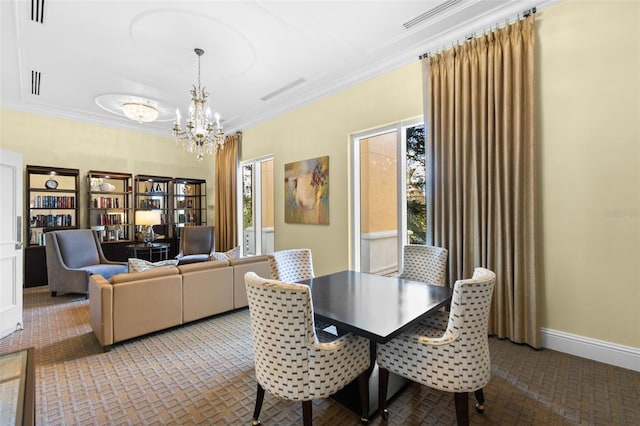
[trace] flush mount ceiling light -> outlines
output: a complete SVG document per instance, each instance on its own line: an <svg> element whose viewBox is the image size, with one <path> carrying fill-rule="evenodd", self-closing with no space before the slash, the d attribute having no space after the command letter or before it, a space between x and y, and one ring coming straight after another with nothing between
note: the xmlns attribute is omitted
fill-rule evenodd
<svg viewBox="0 0 640 426"><path fill-rule="evenodd" d="M126 103L122 105L122 110L125 116L139 123L146 123L151 122L157 119L158 115L157 109L152 106L140 103Z"/></svg>
<svg viewBox="0 0 640 426"><path fill-rule="evenodd" d="M224 145L224 133L223 128L220 123L220 117L216 112L215 117L215 126L212 120L211 111L207 103L208 93L201 87L200 76L200 60L204 52L201 48L193 49L198 57L198 76L197 87L194 85L191 91L191 101L187 120L184 130L181 126L180 121L180 111L176 109L176 120L173 130L173 136L176 144L181 144L185 150L191 153L195 152L197 160L203 160L205 154L214 154L218 149L222 149Z"/></svg>
<svg viewBox="0 0 640 426"><path fill-rule="evenodd" d="M175 111L174 107L159 100L145 96L121 93L109 93L98 95L95 99L95 103L102 109L125 119L129 119L140 123L163 122L173 122L175 115Z"/></svg>

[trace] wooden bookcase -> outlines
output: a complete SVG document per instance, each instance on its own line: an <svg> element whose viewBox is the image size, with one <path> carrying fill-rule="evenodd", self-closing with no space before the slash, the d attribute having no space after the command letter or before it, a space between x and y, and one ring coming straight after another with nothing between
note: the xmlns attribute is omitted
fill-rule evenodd
<svg viewBox="0 0 640 426"><path fill-rule="evenodd" d="M126 173L98 171L89 171L87 175L88 202L87 209L87 227L97 231L102 243L113 243L123 241L133 241L134 237L133 227L132 190L132 175Z"/></svg>
<svg viewBox="0 0 640 426"><path fill-rule="evenodd" d="M49 231L69 229L77 229L79 217L78 213L79 201L79 170L66 168L31 165L26 165L26 172L25 235L26 241L24 255L24 287L31 287L47 284L45 245L44 234Z"/></svg>
<svg viewBox="0 0 640 426"><path fill-rule="evenodd" d="M134 181L134 218L138 216L138 212L151 212L159 215L159 223L154 225L153 229L156 235L156 240L166 240L172 237L170 209L172 178L170 177L143 175L136 175ZM136 228L136 240L141 240L138 236L142 230L135 220Z"/></svg>
<svg viewBox="0 0 640 426"><path fill-rule="evenodd" d="M174 178L172 187L171 202L172 219L174 235L178 239L181 235L181 229L187 226L207 225L207 219L206 180L199 179L179 178Z"/></svg>

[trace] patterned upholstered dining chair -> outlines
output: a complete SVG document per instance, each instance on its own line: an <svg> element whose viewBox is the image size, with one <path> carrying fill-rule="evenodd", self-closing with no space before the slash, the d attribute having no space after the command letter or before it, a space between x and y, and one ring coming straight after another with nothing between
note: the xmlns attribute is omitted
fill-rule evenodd
<svg viewBox="0 0 640 426"><path fill-rule="evenodd" d="M397 276L400 278L429 283L443 286L445 285L446 269L448 255L448 251L444 248L432 246L410 244L403 247L403 267L402 272Z"/></svg>
<svg viewBox="0 0 640 426"><path fill-rule="evenodd" d="M262 278L251 271L245 274L252 332L257 393L252 425L260 425L259 417L265 391L284 399L302 402L304 425L312 425L312 400L329 397L358 377L361 396L360 401L363 413L361 420L365 423L369 405L368 384L368 369L370 362L368 339L348 334L327 342L320 342L315 332L313 321L313 309L309 287L301 284L293 284Z"/></svg>
<svg viewBox="0 0 640 426"><path fill-rule="evenodd" d="M268 255L270 260L271 275L273 279L288 282L296 282L314 277L311 249L301 248L303 249L292 249L277 251Z"/></svg>
<svg viewBox="0 0 640 426"><path fill-rule="evenodd" d="M439 311L416 327L385 344L377 345L377 362L380 369L379 407L384 418L388 418L388 413L385 408L388 378L390 371L431 388L454 393L457 419L458 425L467 425L469 420L468 405L468 392L474 392L477 400L476 408L481 414L484 410L483 387L489 382L491 369L487 330L489 312L496 276L491 270L476 267L472 279L459 280L455 282L450 313Z"/></svg>

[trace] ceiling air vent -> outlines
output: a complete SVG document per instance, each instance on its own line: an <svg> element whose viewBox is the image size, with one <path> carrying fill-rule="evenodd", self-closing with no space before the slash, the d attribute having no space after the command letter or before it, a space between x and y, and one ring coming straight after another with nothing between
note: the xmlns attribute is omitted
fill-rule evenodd
<svg viewBox="0 0 640 426"><path fill-rule="evenodd" d="M44 22L44 4L45 0L31 0L31 21L43 24Z"/></svg>
<svg viewBox="0 0 640 426"><path fill-rule="evenodd" d="M262 101L266 101L302 83L306 82L306 79L302 78L299 79L294 81L280 88L275 91L268 94L261 98Z"/></svg>
<svg viewBox="0 0 640 426"><path fill-rule="evenodd" d="M40 96L40 93L41 73L36 71L31 71L31 94Z"/></svg>
<svg viewBox="0 0 640 426"><path fill-rule="evenodd" d="M404 23L403 25L407 30L419 24L451 7L460 2L462 0L448 0L420 15Z"/></svg>

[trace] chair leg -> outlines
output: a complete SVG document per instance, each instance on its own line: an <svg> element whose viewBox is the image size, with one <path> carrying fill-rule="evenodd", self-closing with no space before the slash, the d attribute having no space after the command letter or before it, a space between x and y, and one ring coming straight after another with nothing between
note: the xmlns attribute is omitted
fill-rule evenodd
<svg viewBox="0 0 640 426"><path fill-rule="evenodd" d="M458 426L468 426L469 422L468 401L468 392L463 392L461 393L456 393L454 394L456 413L457 422Z"/></svg>
<svg viewBox="0 0 640 426"><path fill-rule="evenodd" d="M388 421L389 415L388 411L386 408L386 398L388 386L389 374L389 370L379 367L379 380L378 403L378 407L382 418Z"/></svg>
<svg viewBox="0 0 640 426"><path fill-rule="evenodd" d="M252 426L257 426L261 424L259 417L262 405L264 399L265 391L263 387L258 383L257 386L257 390L256 399L253 417L252 422Z"/></svg>
<svg viewBox="0 0 640 426"><path fill-rule="evenodd" d="M302 402L303 410L303 425L306 426L312 426L312 402L313 401L309 400L308 401L304 401Z"/></svg>
<svg viewBox="0 0 640 426"><path fill-rule="evenodd" d="M476 402L475 407L478 413L483 414L484 412L484 399L483 390L482 388L475 391Z"/></svg>
<svg viewBox="0 0 640 426"><path fill-rule="evenodd" d="M358 376L359 388L360 399L361 415L361 419L360 417L361 424L369 424L369 384L368 386L369 378L369 369L367 369L362 373Z"/></svg>

